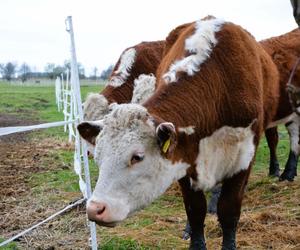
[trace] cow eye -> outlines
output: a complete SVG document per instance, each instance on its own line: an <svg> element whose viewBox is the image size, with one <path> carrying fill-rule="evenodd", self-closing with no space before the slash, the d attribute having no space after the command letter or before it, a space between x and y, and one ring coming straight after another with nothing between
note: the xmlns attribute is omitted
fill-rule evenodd
<svg viewBox="0 0 300 250"><path fill-rule="evenodd" d="M133 164L140 162L144 159L144 155L142 154L133 154L131 160L131 165L135 165Z"/></svg>

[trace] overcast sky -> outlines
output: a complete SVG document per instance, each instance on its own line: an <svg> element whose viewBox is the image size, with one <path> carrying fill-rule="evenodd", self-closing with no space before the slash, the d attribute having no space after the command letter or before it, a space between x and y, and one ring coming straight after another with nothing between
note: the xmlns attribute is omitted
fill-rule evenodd
<svg viewBox="0 0 300 250"><path fill-rule="evenodd" d="M282 34L296 28L292 13L292 9L289 0L186 0L86 0L82 1L68 0L0 0L0 62L15 61L19 64L26 62L40 70L44 68L47 62L62 64L65 59L69 58L69 37L65 29L64 19L69 15L73 15L73 21L78 61L84 65L88 74L91 72L92 67L97 67L101 71L110 64L115 63L123 50L142 41L160 40L165 38L169 31L181 24L199 19L209 14L233 22L242 26L252 33L258 40Z"/></svg>

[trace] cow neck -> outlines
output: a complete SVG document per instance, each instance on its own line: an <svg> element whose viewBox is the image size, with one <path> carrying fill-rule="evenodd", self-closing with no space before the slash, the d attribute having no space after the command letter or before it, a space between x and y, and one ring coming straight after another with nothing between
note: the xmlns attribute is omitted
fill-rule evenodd
<svg viewBox="0 0 300 250"><path fill-rule="evenodd" d="M203 81L201 76L197 75L193 77L196 82L197 80L197 86L192 83L189 79L182 79L177 82L162 86L160 86L153 96L148 99L144 104L150 114L167 122L172 122L176 128L183 127L194 127L199 139L209 135L220 126L219 109L222 96L217 91L211 87L207 88L209 85L207 82ZM204 69L202 76L205 75ZM202 85L204 87L198 87Z"/></svg>

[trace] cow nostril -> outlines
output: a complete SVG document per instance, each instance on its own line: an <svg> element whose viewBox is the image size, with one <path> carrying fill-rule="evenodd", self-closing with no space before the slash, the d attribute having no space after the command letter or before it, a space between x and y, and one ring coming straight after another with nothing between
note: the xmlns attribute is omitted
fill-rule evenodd
<svg viewBox="0 0 300 250"><path fill-rule="evenodd" d="M97 215L100 215L105 211L106 207L104 206L100 207L98 207L97 210Z"/></svg>

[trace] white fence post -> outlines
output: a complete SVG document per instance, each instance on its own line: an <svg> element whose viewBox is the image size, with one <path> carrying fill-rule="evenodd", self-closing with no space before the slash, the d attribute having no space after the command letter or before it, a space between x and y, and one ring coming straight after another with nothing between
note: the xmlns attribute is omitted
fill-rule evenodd
<svg viewBox="0 0 300 250"><path fill-rule="evenodd" d="M63 82L62 84L59 77L57 77L55 83L55 88L56 98L56 102L58 109L59 113L60 112L61 106L61 98L62 86Z"/></svg>
<svg viewBox="0 0 300 250"><path fill-rule="evenodd" d="M74 109L74 114L78 114L79 117L75 120L75 126L77 127L78 123L83 120L83 114L80 87L78 69L76 54L75 47L74 34L72 21L72 17L68 16L66 20L66 30L70 33L71 47L71 84L74 90L74 100L77 104L77 113ZM85 176L86 188L86 197L88 200L91 196L91 186L89 168L87 152L86 145L83 140L79 139L76 143L77 147L81 145L81 150L83 159ZM89 222L91 237L91 246L93 250L96 250L97 248L96 227L94 222ZM75 133L78 133L77 129Z"/></svg>

